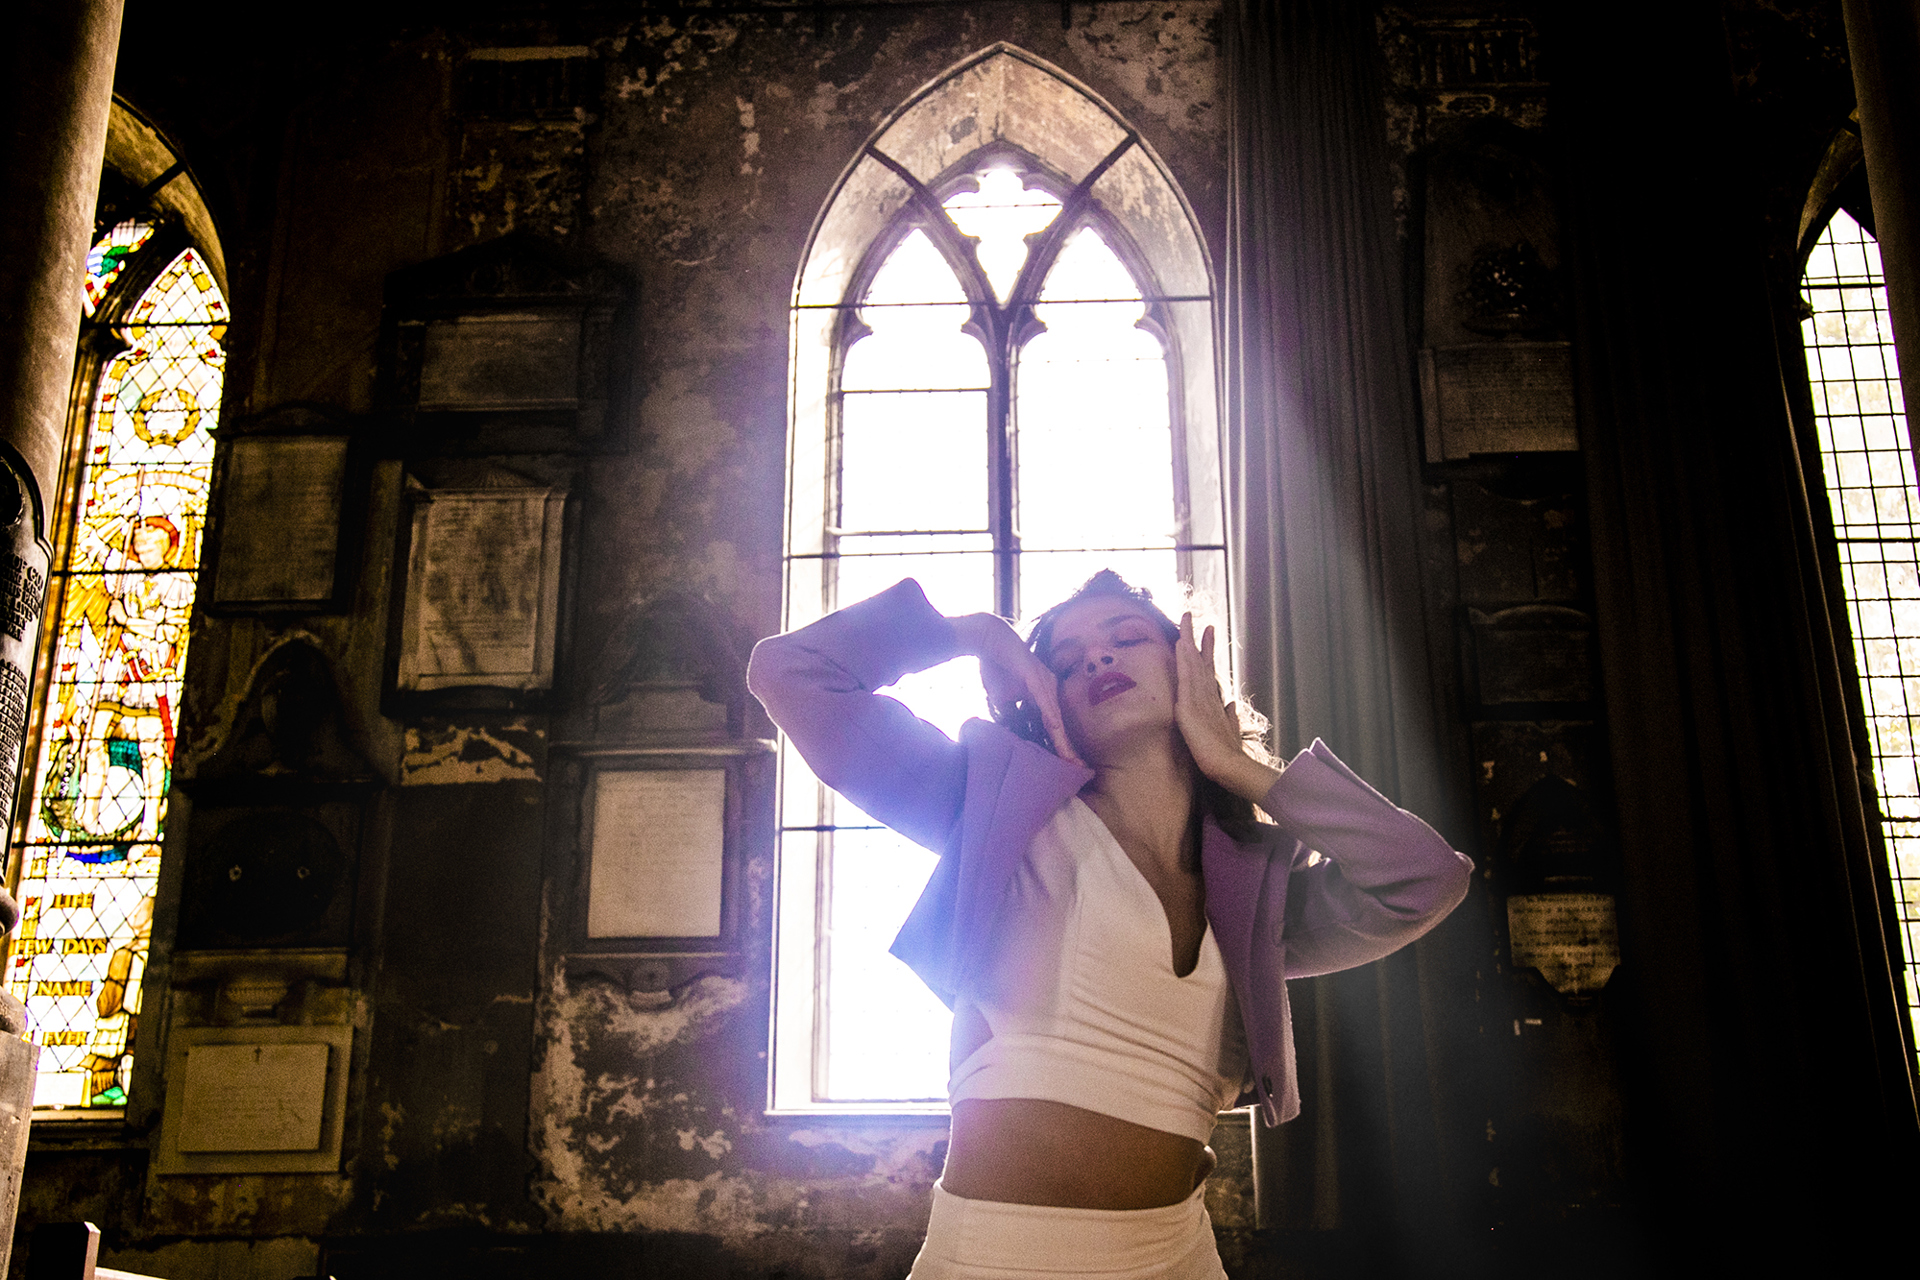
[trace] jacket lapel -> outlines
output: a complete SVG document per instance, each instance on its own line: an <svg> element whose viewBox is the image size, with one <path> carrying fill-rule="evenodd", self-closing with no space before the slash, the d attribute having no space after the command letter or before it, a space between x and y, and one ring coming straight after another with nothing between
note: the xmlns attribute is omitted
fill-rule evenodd
<svg viewBox="0 0 1920 1280"><path fill-rule="evenodd" d="M1203 821L1201 854L1205 891L1205 911L1229 973L1242 981L1250 973L1256 921L1264 880L1270 860L1260 846L1241 847L1210 817ZM1252 993L1236 988L1235 995L1246 1018Z"/></svg>

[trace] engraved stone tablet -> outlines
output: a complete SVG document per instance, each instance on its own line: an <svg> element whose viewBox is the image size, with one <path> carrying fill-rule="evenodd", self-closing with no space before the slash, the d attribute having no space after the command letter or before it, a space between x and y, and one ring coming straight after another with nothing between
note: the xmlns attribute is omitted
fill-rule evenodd
<svg viewBox="0 0 1920 1280"><path fill-rule="evenodd" d="M192 1045L187 1056L178 1144L180 1152L311 1152L320 1149L329 1055L327 1043Z"/></svg>
<svg viewBox="0 0 1920 1280"><path fill-rule="evenodd" d="M1569 344L1561 342L1501 342L1423 349L1419 356L1427 457L1430 463L1492 453L1572 451L1579 447L1575 421Z"/></svg>
<svg viewBox="0 0 1920 1280"><path fill-rule="evenodd" d="M1605 986L1620 959L1614 896L1584 892L1509 896L1507 900L1511 962L1517 968L1534 968L1561 994L1574 995L1593 992Z"/></svg>
<svg viewBox="0 0 1920 1280"><path fill-rule="evenodd" d="M591 937L716 937L721 930L726 771L702 770L602 771L596 775L591 810L592 826L587 933Z"/></svg>
<svg viewBox="0 0 1920 1280"><path fill-rule="evenodd" d="M509 314L460 317L433 321L426 326L422 357L419 407L424 410L572 409L579 401L581 320L576 312L567 314Z"/></svg>
<svg viewBox="0 0 1920 1280"><path fill-rule="evenodd" d="M333 595L349 441L343 437L257 437L236 439L230 447L222 501L222 531L215 583L216 603L287 605L325 601Z"/></svg>
<svg viewBox="0 0 1920 1280"><path fill-rule="evenodd" d="M1479 699L1485 705L1588 701L1593 697L1590 650L1591 622L1583 612L1562 607L1533 605L1518 607L1490 614L1471 608L1467 611L1473 635Z"/></svg>
<svg viewBox="0 0 1920 1280"><path fill-rule="evenodd" d="M433 490L420 497L413 515L399 661L400 688L425 691L466 686L486 686L522 690L546 689L552 677L565 494L548 488Z"/></svg>

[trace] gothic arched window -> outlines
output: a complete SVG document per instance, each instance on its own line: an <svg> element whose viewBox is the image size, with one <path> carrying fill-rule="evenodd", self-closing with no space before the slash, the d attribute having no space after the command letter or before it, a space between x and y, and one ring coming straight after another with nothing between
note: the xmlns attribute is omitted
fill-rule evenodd
<svg viewBox="0 0 1920 1280"><path fill-rule="evenodd" d="M17 852L22 919L7 960L7 986L29 1008L31 1037L42 1046L35 1107L91 1112L124 1104L153 913L180 696L224 375L227 305L203 253L175 225L137 217L106 230L87 257L80 390L85 397L83 436L71 451L47 599L41 682Z"/></svg>
<svg viewBox="0 0 1920 1280"><path fill-rule="evenodd" d="M944 613L990 610L1017 620L1057 603L1099 568L1112 567L1174 607L1186 588L1225 602L1209 269L1190 214L1166 171L1111 108L1021 52L998 45L922 92L877 133L847 172L816 227L794 296L786 621L793 628L912 575ZM772 1103L777 1109L933 1107L945 1098L948 1011L886 949L936 860L820 785L790 749L783 754ZM902 681L890 691L949 733L986 709L972 662L956 662Z"/></svg>
<svg viewBox="0 0 1920 1280"><path fill-rule="evenodd" d="M1906 999L1916 1022L1920 1022L1920 680L1920 502L1879 249L1873 236L1843 209L1835 211L1808 258L1801 284L1811 312L1801 325L1827 492L1872 754L1882 831L1907 961L1904 974Z"/></svg>

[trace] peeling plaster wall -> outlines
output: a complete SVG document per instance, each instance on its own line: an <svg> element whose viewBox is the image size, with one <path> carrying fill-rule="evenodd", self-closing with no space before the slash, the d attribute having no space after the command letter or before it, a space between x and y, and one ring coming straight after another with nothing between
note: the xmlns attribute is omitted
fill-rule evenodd
<svg viewBox="0 0 1920 1280"><path fill-rule="evenodd" d="M1222 153L1217 15L1209 6L1102 5L1062 32L1057 8L830 13L822 17L661 19L637 25L600 45L608 76L602 119L592 134L585 237L598 252L634 263L641 299L633 451L596 474L592 505L627 507L624 519L590 519L587 555L608 606L672 584L730 601L751 635L777 630L786 419L787 301L812 221L865 136L921 86L982 45L1005 39L1054 62L1110 100L1167 160L1213 236L1220 222ZM550 976L543 1000L532 1144L540 1166L532 1191L550 1230L673 1232L713 1236L731 1253L800 1274L898 1276L912 1259L946 1143L944 1122L765 1117L768 960L757 944L748 981L702 980L679 1006L653 1009L610 989L568 992ZM757 919L770 908L771 866L752 868ZM1250 1225L1250 1206L1222 1203L1226 1225ZM824 1239L854 1253L819 1256Z"/></svg>
<svg viewBox="0 0 1920 1280"><path fill-rule="evenodd" d="M1052 62L1113 104L1164 159L1214 241L1224 218L1219 13L1209 3L1077 5L1065 30L1057 4L844 11L527 18L481 5L445 24L314 32L254 88L253 150L231 149L226 185L264 197L222 206L237 309L227 421L300 410L334 415L377 459L355 475L344 608L296 616L205 615L196 619L176 774L188 782L215 768L249 723L260 674L287 643L309 644L335 667L342 735L375 776L360 840L347 1001L356 1028L342 1169L337 1175L160 1176L151 1164L167 1082L154 1043L143 1045L130 1129L44 1136L22 1222L84 1213L105 1228L108 1259L170 1277L569 1272L898 1277L916 1250L947 1139L944 1119L766 1116L773 850L768 770L754 795L744 853L746 963L734 974L699 978L676 999L564 976L561 940L572 894L560 849L574 776L559 765L596 649L638 602L676 591L710 602L743 643L779 628L790 289L813 221L859 144L917 89L984 45L1006 40ZM551 707L421 713L394 705L389 647L410 463L381 404L382 287L390 272L519 230L594 254L631 274L638 302L610 363L628 390L615 401L603 445L577 456L558 692ZM154 1011L189 1001L165 977L196 807L180 802L146 998ZM622 722L650 732L722 733L727 718L659 690L625 702ZM1251 1226L1245 1129L1224 1126L1212 1204L1223 1228ZM178 121L214 110L194 89L162 78ZM150 51L129 47L123 77L142 84ZM768 734L756 708L740 733Z"/></svg>
<svg viewBox="0 0 1920 1280"><path fill-rule="evenodd" d="M683 739L767 736L765 719L662 684L590 708L598 661L641 604L677 593L704 603L742 645L780 626L790 291L813 221L861 142L911 95L967 55L1004 40L1048 61L1111 103L1166 163L1221 261L1227 128L1217 4L1119 1L1063 7L1048 0L753 13L477 2L368 17L306 12L276 35L262 13L204 30L221 75L181 68L146 7L131 6L120 87L183 148L221 228L234 306L225 423L295 410L329 415L368 449L344 510L347 588L337 609L282 616L204 612L195 620L175 776L201 781L248 726L259 679L290 645L323 653L338 686L338 736L365 765L344 982L333 1005L354 1029L341 1168L334 1174L160 1175L166 1016L211 997L168 985L202 799L177 792L126 1122L36 1127L20 1222L87 1217L103 1226L106 1263L181 1280L468 1275L900 1277L917 1249L947 1130L935 1117L766 1116L773 864L771 779L745 772L743 963L666 996L565 973L583 723ZM392 273L515 231L600 257L632 278L637 300L609 357L616 393L602 438L565 456L542 444L499 464L571 481L556 697L549 706L407 709L392 697L394 598L406 527L407 422L381 401L382 288ZM1460 609L1583 599L1579 477L1514 465L1428 479L1429 626L1451 653ZM1418 56L1423 32L1526 22L1519 6L1431 0L1382 8L1383 133L1391 143L1418 317L1425 192L1439 152L1465 138L1536 134L1546 126L1547 87L1530 77L1485 91L1435 82ZM1809 170L1852 105L1835 5L1728 4L1736 74L1774 224L1791 229ZM1486 1120L1484 1153L1461 1158L1460 1202L1474 1223L1553 1223L1591 1210L1556 1183L1550 1145L1511 1137L1609 1099L1603 1055L1566 1037L1564 1059L1592 1069L1565 1090L1498 1038L1473 1041L1446 1107ZM1477 771L1482 868L1515 795L1548 773L1576 778L1599 750L1594 724L1475 728L1449 728ZM1231 1275L1277 1274L1254 1246L1249 1133L1243 1119L1222 1124L1208 1199ZM1604 1126L1573 1154L1604 1165L1617 1130ZM1291 1275L1327 1273L1310 1248L1279 1261ZM1492 964L1488 1008L1513 1005Z"/></svg>

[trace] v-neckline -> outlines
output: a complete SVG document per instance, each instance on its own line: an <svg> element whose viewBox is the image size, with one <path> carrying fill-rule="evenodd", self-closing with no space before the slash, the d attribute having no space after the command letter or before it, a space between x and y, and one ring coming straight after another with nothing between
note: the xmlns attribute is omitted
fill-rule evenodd
<svg viewBox="0 0 1920 1280"><path fill-rule="evenodd" d="M1125 848L1097 812L1079 795L1070 797L1071 802L1080 806L1119 860L1123 863L1146 894L1162 927L1165 944L1163 953L1169 962L1169 971L1175 980L1183 982L1195 976L1201 967L1208 937L1213 934L1212 922L1205 910L1203 897L1201 910L1203 927L1196 950L1192 967L1184 974L1180 972L1173 951L1173 924L1165 903L1141 869L1126 852Z"/></svg>

